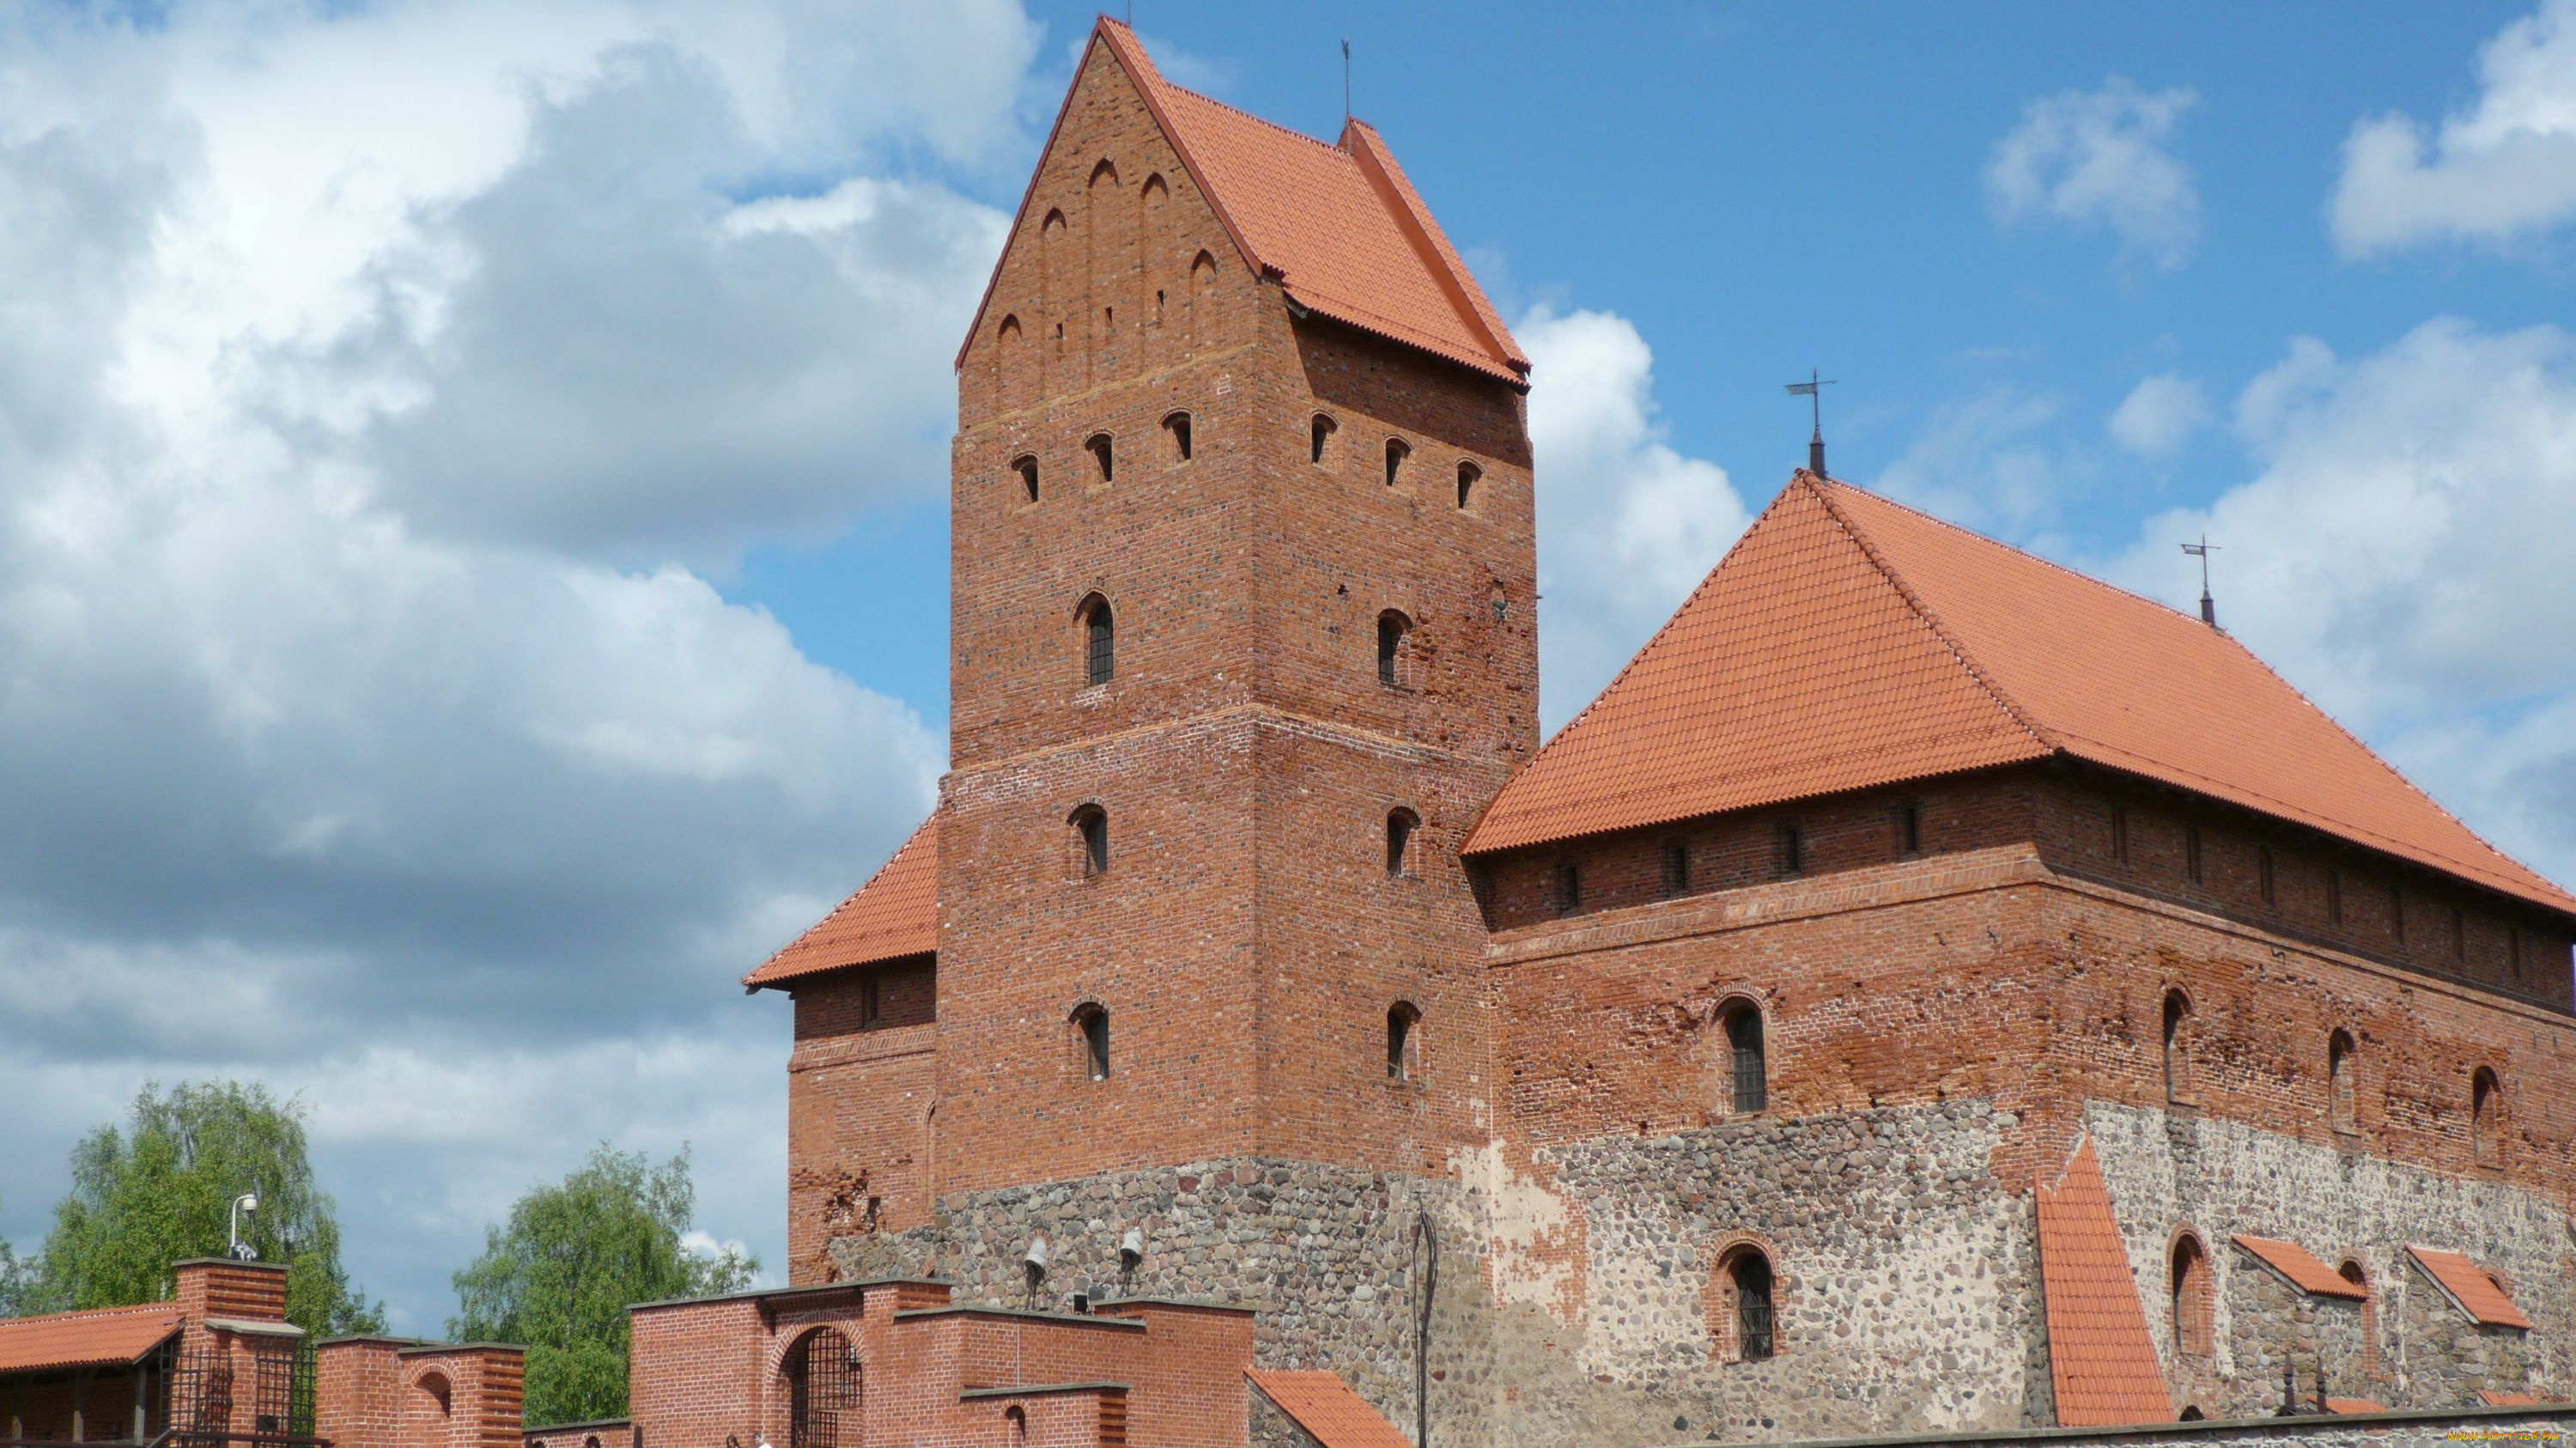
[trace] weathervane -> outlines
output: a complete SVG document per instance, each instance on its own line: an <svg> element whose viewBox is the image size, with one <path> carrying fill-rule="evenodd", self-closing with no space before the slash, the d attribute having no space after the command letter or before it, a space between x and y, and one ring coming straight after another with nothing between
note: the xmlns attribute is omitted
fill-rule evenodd
<svg viewBox="0 0 2576 1448"><path fill-rule="evenodd" d="M1351 118L1352 109L1351 92L1351 41L1345 36L1341 41L1341 50L1344 63L1345 95L1345 119L1346 125Z"/></svg>
<svg viewBox="0 0 2576 1448"><path fill-rule="evenodd" d="M1808 382L1785 384L1789 395L1805 395L1811 398L1814 430L1810 445L1809 471L1820 479L1826 476L1824 441L1821 434L1821 386L1835 385L1835 379L1821 379L1816 370L1811 369L1811 376Z"/></svg>
<svg viewBox="0 0 2576 1448"><path fill-rule="evenodd" d="M2203 590L2200 602L2203 621L2214 629L2217 625L2213 596L2210 589L2209 562L2207 555L2221 546L2207 543L2205 531L2199 543L2184 543L2179 545L2185 553L2199 558L2203 577Z"/></svg>

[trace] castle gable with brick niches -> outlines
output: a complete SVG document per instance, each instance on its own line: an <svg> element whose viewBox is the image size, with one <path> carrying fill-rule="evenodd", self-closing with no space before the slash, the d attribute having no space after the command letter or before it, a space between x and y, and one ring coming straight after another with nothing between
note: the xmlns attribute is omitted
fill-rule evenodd
<svg viewBox="0 0 2576 1448"><path fill-rule="evenodd" d="M1528 363L1380 135L1357 121L1326 144L1170 85L1124 26L1096 27L962 350L952 477L951 763L934 813L862 889L744 981L792 996L788 1289L636 1311L635 1428L647 1441L833 1448L888 1441L1649 1443L1971 1433L2379 1411L2377 1432L2576 1397L2576 1057L2569 976L2576 898L2477 837L2219 629L1827 478L1800 472L1602 696L1540 749Z"/></svg>

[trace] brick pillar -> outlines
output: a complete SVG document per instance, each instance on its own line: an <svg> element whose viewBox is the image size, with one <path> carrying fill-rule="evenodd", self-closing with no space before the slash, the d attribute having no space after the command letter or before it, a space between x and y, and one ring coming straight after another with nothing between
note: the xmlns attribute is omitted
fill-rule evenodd
<svg viewBox="0 0 2576 1448"><path fill-rule="evenodd" d="M400 1391L393 1448L523 1448L524 1349L509 1344L427 1344L398 1350Z"/></svg>
<svg viewBox="0 0 2576 1448"><path fill-rule="evenodd" d="M397 1428L401 1375L398 1353L407 1343L384 1337L349 1337L320 1342L316 1352L316 1434L339 1448L397 1448Z"/></svg>

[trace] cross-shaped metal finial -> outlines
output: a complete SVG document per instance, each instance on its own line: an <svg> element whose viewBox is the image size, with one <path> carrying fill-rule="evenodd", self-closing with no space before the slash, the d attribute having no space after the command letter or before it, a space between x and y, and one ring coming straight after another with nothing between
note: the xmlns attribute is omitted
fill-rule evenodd
<svg viewBox="0 0 2576 1448"><path fill-rule="evenodd" d="M2210 588L2209 562L2208 555L2222 546L2208 543L2205 532L2199 542L2179 545L2185 553L2199 558L2203 577L2203 592L2201 598L2201 611L2204 622L2214 628L2217 624L2213 598Z"/></svg>
<svg viewBox="0 0 2576 1448"><path fill-rule="evenodd" d="M1821 410L1820 397L1821 387L1835 384L1835 379L1821 379L1816 369L1811 369L1811 376L1808 382L1785 384L1789 395L1808 395L1811 400L1811 410L1814 429L1810 446L1809 471L1820 478L1826 476L1824 446L1821 431Z"/></svg>

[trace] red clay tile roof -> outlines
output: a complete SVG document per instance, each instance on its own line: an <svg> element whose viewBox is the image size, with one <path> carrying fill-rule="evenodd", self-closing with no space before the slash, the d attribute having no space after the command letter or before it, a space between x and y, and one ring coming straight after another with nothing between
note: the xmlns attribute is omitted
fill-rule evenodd
<svg viewBox="0 0 2576 1448"><path fill-rule="evenodd" d="M937 944L937 815L924 822L868 882L813 926L744 977L746 990L774 987L823 972L936 952Z"/></svg>
<svg viewBox="0 0 2576 1448"><path fill-rule="evenodd" d="M1332 1371L1260 1371L1245 1374L1257 1388L1324 1448L1412 1448L1411 1442Z"/></svg>
<svg viewBox="0 0 2576 1448"><path fill-rule="evenodd" d="M162 1303L0 1320L0 1373L133 1364L181 1329L182 1313L175 1304Z"/></svg>
<svg viewBox="0 0 2576 1448"><path fill-rule="evenodd" d="M2173 1420L2175 1415L2093 1143L2087 1135L2053 1187L2042 1172L2036 1195L2047 1333L2058 1420L2061 1426L2112 1426Z"/></svg>
<svg viewBox="0 0 2576 1448"><path fill-rule="evenodd" d="M2364 1288L2344 1278L2296 1243L2237 1233L2231 1240L2287 1278L2301 1293L2366 1301L2369 1295Z"/></svg>
<svg viewBox="0 0 2576 1448"><path fill-rule="evenodd" d="M2365 1398L2327 1396L2324 1402L2329 1412L2337 1415L2348 1414L2382 1413L2389 1411L2385 1405L2377 1401Z"/></svg>
<svg viewBox="0 0 2576 1448"><path fill-rule="evenodd" d="M1130 76L1254 273L1275 276L1293 304L1517 384L1525 379L1530 364L1374 128L1352 120L1337 146L1306 137L1167 82L1128 27L1103 16L1094 31ZM981 306L968 345L984 316Z"/></svg>
<svg viewBox="0 0 2576 1448"><path fill-rule="evenodd" d="M2134 773L2321 830L2562 912L2576 913L2576 898L2489 845L2397 773L2231 637L2179 612L1850 486L1800 472L1658 634L1500 793L1468 839L1477 854L2059 754Z"/></svg>
<svg viewBox="0 0 2576 1448"><path fill-rule="evenodd" d="M2481 1389L2478 1395L2487 1406L2537 1406L2543 1401L2533 1395L2517 1392L2503 1392Z"/></svg>
<svg viewBox="0 0 2576 1448"><path fill-rule="evenodd" d="M2534 1325L2519 1309L2492 1274L2464 1254L2411 1244L2407 1250L2417 1263L2462 1310L2480 1324L2528 1330Z"/></svg>

